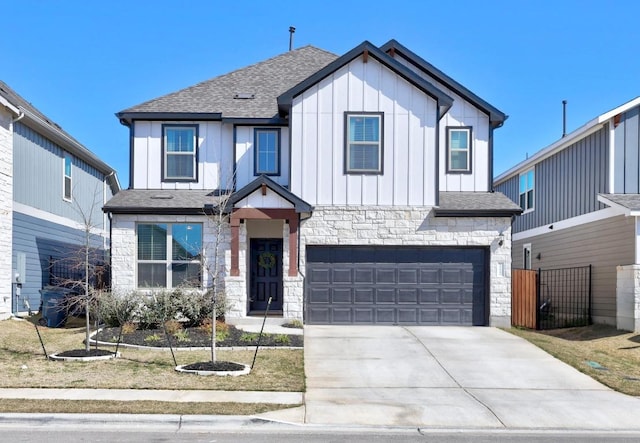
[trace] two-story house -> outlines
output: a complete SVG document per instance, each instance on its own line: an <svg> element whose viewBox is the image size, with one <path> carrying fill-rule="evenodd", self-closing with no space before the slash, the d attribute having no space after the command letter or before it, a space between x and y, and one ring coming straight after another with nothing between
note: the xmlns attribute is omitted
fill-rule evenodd
<svg viewBox="0 0 640 443"><path fill-rule="evenodd" d="M210 287L210 277L203 271L217 237L223 248L222 275L229 310L226 317L241 317L264 311L271 297L271 310L287 319L302 319L309 324L446 324L510 326L511 220L521 209L502 194L492 191L492 133L507 119L504 114L394 40L379 48L366 41L340 57L309 45L127 109L116 115L130 130L131 188L120 192L103 208L112 218L112 286L117 290L159 290L187 286ZM207 214L225 214L227 223L219 234Z"/></svg>
<svg viewBox="0 0 640 443"><path fill-rule="evenodd" d="M88 240L92 250L106 252L108 245L108 220L101 208L120 188L115 171L7 85L0 81L0 318L6 318L12 313L38 309L41 289L51 283L51 276L62 264L66 268L73 267L71 260L87 243L86 230L90 229Z"/></svg>
<svg viewBox="0 0 640 443"><path fill-rule="evenodd" d="M640 142L639 125L640 97L598 116L495 178L495 187L521 206L524 212L513 223L513 266L517 268L552 269L591 265L591 284L592 316L594 322L614 325L623 330L640 331L640 206Z"/></svg>

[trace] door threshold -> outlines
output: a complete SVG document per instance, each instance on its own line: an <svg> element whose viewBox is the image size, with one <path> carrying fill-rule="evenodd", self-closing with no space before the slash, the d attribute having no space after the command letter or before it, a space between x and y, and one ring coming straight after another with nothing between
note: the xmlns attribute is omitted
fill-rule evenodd
<svg viewBox="0 0 640 443"><path fill-rule="evenodd" d="M266 311L251 310L247 315L249 317L264 317ZM283 311L281 310L270 310L267 315L267 317L283 317Z"/></svg>

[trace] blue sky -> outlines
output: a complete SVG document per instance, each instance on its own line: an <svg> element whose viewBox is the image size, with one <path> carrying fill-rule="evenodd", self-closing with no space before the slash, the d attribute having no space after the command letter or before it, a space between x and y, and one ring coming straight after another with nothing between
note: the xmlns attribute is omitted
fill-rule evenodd
<svg viewBox="0 0 640 443"><path fill-rule="evenodd" d="M414 1L249 1L185 0L181 2L162 0L54 1L20 0L3 4L3 43L0 55L0 78L116 170L124 188L128 186L128 131L113 114L131 106L287 51L289 42L288 26L295 26L294 47L310 44L341 55L366 39L378 45L394 38L510 116L504 126L495 132L495 174L500 173L558 139L562 132L562 99L568 100L567 131L572 131L593 118L640 95L640 27L636 21L640 13L640 3L633 1L604 2L588 0L482 1L459 0L455 2Z"/></svg>

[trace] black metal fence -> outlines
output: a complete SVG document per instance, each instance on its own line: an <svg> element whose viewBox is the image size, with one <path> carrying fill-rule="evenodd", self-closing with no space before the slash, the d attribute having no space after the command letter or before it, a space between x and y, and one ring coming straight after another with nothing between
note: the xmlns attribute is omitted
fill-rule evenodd
<svg viewBox="0 0 640 443"><path fill-rule="evenodd" d="M72 288L83 285L85 271L84 264L73 258L58 258L51 256L49 258L49 273L48 284L52 286ZM100 261L90 264L89 269L89 283L93 288L105 290L109 288L110 276L110 270L108 265Z"/></svg>
<svg viewBox="0 0 640 443"><path fill-rule="evenodd" d="M537 329L553 329L588 325L592 323L591 312L591 265L580 267L543 270L538 270L537 299Z"/></svg>

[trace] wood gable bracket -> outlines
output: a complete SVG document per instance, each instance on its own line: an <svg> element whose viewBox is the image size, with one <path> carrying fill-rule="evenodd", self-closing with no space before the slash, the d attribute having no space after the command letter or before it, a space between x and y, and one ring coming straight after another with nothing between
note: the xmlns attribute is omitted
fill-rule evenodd
<svg viewBox="0 0 640 443"><path fill-rule="evenodd" d="M264 182L261 186L261 194L264 196L268 195L267 194L267 186Z"/></svg>
<svg viewBox="0 0 640 443"><path fill-rule="evenodd" d="M387 52L390 57L395 58L395 48L391 47L393 48L390 48Z"/></svg>
<svg viewBox="0 0 640 443"><path fill-rule="evenodd" d="M363 53L363 62L366 63L368 62L369 52L366 48Z"/></svg>

